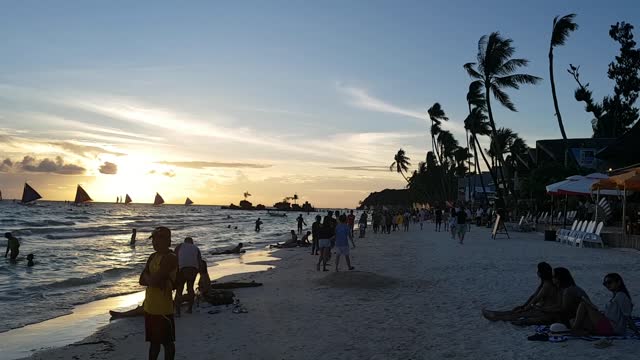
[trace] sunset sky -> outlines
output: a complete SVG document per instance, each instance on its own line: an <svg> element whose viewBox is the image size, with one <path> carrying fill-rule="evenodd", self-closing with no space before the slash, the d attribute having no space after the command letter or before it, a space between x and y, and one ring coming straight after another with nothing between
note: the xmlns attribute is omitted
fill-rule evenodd
<svg viewBox="0 0 640 360"><path fill-rule="evenodd" d="M604 1L549 1L524 2L466 1L253 1L219 2L111 1L5 2L0 13L0 177L0 188L5 198L18 198L26 180L48 200L73 200L76 184L82 184L95 201L112 201L128 192L135 202L152 202L156 190L169 202L183 202L187 195L198 204L237 204L246 190L253 194L249 201L269 205L295 193L319 207L353 207L371 191L405 186L403 178L387 169L399 147L404 148L415 166L431 147L426 109L436 101L441 103L451 120L446 126L464 144L463 120L467 110L465 96L470 80L461 65L475 60L478 38L495 30L514 40L517 56L532 60L527 72L544 78L541 84L510 92L519 112L511 113L499 108L494 112L498 125L510 127L534 147L536 139L559 138L548 81L548 47L553 16L575 12L580 29L555 53L558 96L569 137L591 137L590 116L572 96L576 85L565 70L569 63L581 65L581 77L591 85L596 100L611 92L612 84L606 77L607 65L619 51L608 35L609 26L623 20L640 27L637 1L615 1L615 7Z"/></svg>

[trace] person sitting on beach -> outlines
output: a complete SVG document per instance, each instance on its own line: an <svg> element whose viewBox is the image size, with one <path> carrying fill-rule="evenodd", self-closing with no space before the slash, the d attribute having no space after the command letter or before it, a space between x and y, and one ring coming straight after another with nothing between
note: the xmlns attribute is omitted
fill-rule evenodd
<svg viewBox="0 0 640 360"><path fill-rule="evenodd" d="M553 277L554 284L560 289L559 301L555 304L536 307L541 312L532 316L522 318L511 322L512 324L521 326L536 325L546 325L554 323L562 323L568 327L570 324L570 320L576 318L577 309L583 297L588 299L586 292L577 286L568 269L562 267L554 268Z"/></svg>
<svg viewBox="0 0 640 360"><path fill-rule="evenodd" d="M193 305L195 297L195 291L194 286L196 277L199 271L200 266L200 262L202 259L200 250L193 242L192 237L187 237L182 244L179 244L175 249L175 253L178 258L179 271L175 298L176 308L176 316L180 316L181 312L182 294L185 284L187 285L188 301L188 306L187 313L192 313Z"/></svg>
<svg viewBox="0 0 640 360"><path fill-rule="evenodd" d="M245 252L245 250L242 250L243 246L243 243L238 243L234 248L225 250L217 250L219 251L214 250L209 253L212 255L221 255L236 254L240 254Z"/></svg>
<svg viewBox="0 0 640 360"><path fill-rule="evenodd" d="M31 267L35 265L34 259L34 255L32 254L28 254L26 258L28 262L27 265L29 267Z"/></svg>
<svg viewBox="0 0 640 360"><path fill-rule="evenodd" d="M298 241L297 236L295 232L295 230L291 230L290 235L291 233L291 238L287 241L285 243L279 244L270 245L270 248L290 248L297 247L298 245Z"/></svg>
<svg viewBox="0 0 640 360"><path fill-rule="evenodd" d="M307 233L302 237L300 241L298 241L298 246L310 246L311 244L310 240L309 242L309 237L312 235L311 231L307 231Z"/></svg>
<svg viewBox="0 0 640 360"><path fill-rule="evenodd" d="M145 340L150 343L149 359L156 360L162 347L164 347L165 359L173 360L175 356L175 336L174 305L172 293L176 279L178 267L178 258L170 249L171 241L171 231L165 227L158 227L153 231L151 236L154 252L149 257L139 280L140 285L146 286L145 300L143 305L145 320Z"/></svg>
<svg viewBox="0 0 640 360"><path fill-rule="evenodd" d="M10 260L11 262L15 262L19 254L19 250L20 244L19 240L9 232L5 232L5 236L7 239L7 246L4 258L6 258L10 251Z"/></svg>
<svg viewBox="0 0 640 360"><path fill-rule="evenodd" d="M603 284L613 295L606 306L604 312L599 311L597 307L587 298L583 298L577 309L576 317L572 325L571 331L574 335L583 336L590 334L600 336L624 335L628 327L638 336L640 333L631 316L633 308L633 304L628 291L621 276L615 272L605 275Z"/></svg>
<svg viewBox="0 0 640 360"><path fill-rule="evenodd" d="M136 237L137 231L134 227L134 229L132 229L132 233L129 245L132 247L135 247L136 243Z"/></svg>
<svg viewBox="0 0 640 360"><path fill-rule="evenodd" d="M539 308L552 305L557 304L559 300L559 291L553 282L553 271L551 266L545 262L540 262L537 266L537 274L540 279L540 284L534 292L523 305L517 306L511 310L507 311L499 311L483 310L483 316L490 321L513 321L522 318L543 316Z"/></svg>
<svg viewBox="0 0 640 360"><path fill-rule="evenodd" d="M139 305L135 308L127 311L122 312L118 311L110 310L109 313L112 319L131 317L145 316L144 315L144 301L143 304Z"/></svg>
<svg viewBox="0 0 640 360"><path fill-rule="evenodd" d="M336 272L339 271L339 261L341 256L345 257L349 271L355 269L351 264L349 253L349 239L355 249L355 244L349 227L346 222L347 222L347 218L344 214L339 217L339 223L336 228L335 238L336 256L336 264L335 268Z"/></svg>
<svg viewBox="0 0 640 360"><path fill-rule="evenodd" d="M200 261L199 274L200 276L198 284L198 293L202 296L206 297L206 295L210 292L211 288L211 281L210 277L208 273L208 268L207 263L203 260Z"/></svg>

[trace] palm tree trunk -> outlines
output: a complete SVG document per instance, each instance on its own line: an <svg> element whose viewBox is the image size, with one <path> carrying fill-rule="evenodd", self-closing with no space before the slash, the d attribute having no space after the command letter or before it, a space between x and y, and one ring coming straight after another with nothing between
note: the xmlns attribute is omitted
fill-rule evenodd
<svg viewBox="0 0 640 360"><path fill-rule="evenodd" d="M560 112L557 98L555 85L553 65L553 47L550 47L549 54L549 64L550 80L553 100L555 112L560 130L564 141L564 166L566 167L568 164L568 142L567 137Z"/></svg>
<svg viewBox="0 0 640 360"><path fill-rule="evenodd" d="M483 189L483 195L484 193L486 203L488 204L488 197L482 174L482 171L480 170L479 157L478 159L477 149L480 145L476 146L476 141L477 141L476 135L472 133L473 138L472 140L474 153L476 171L475 172L479 175L481 183L481 185ZM488 167L488 164L485 157L485 162ZM482 151L481 147L479 151ZM488 170L492 170L489 167ZM483 157L484 159L484 153L483 155L482 153Z"/></svg>
<svg viewBox="0 0 640 360"><path fill-rule="evenodd" d="M495 153L498 160L500 179L506 188L507 185L504 178L503 167L504 169L504 159L502 154L497 147L497 137L497 129L493 117L490 99L490 90L489 83L488 79L485 79L485 92L486 98L487 110L489 117L492 134L493 138L495 139L493 152ZM499 184L496 183L497 189L500 194L502 193L499 188Z"/></svg>
<svg viewBox="0 0 640 360"><path fill-rule="evenodd" d="M489 163L483 151L478 139L477 135L474 136L476 143L477 147L482 157L484 162L488 169L493 181L497 188L498 181L497 180L497 175L493 170L492 166Z"/></svg>

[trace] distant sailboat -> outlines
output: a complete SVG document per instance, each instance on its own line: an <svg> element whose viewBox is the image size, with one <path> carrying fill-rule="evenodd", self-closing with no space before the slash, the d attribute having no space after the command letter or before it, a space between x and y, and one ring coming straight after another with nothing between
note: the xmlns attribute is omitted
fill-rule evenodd
<svg viewBox="0 0 640 360"><path fill-rule="evenodd" d="M160 205L164 203L164 199L161 197L159 193L156 193L156 195L154 201L154 205Z"/></svg>
<svg viewBox="0 0 640 360"><path fill-rule="evenodd" d="M185 205L192 205L193 203L193 201L189 198L187 196L185 203Z"/></svg>
<svg viewBox="0 0 640 360"><path fill-rule="evenodd" d="M90 201L93 201L85 190L79 185L77 185L77 189L75 198L74 203L76 205Z"/></svg>
<svg viewBox="0 0 640 360"><path fill-rule="evenodd" d="M38 192L25 182L23 193L21 201L22 204L27 204L39 199L43 197L38 193Z"/></svg>
<svg viewBox="0 0 640 360"><path fill-rule="evenodd" d="M124 204L125 202L125 205L129 204L133 201L132 200L129 196L130 195L126 194Z"/></svg>

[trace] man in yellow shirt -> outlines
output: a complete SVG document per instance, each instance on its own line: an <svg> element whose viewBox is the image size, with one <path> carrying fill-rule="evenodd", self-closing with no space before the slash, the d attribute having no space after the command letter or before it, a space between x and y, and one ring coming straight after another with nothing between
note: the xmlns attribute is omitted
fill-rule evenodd
<svg viewBox="0 0 640 360"><path fill-rule="evenodd" d="M172 297L172 292L175 286L178 263L176 255L170 250L171 240L171 231L165 227L157 227L150 236L155 252L151 254L140 277L139 283L147 287L144 304L145 329L146 341L150 343L149 354L149 359L154 360L158 358L161 346L164 346L165 360L173 360L175 356L175 336L174 305Z"/></svg>

